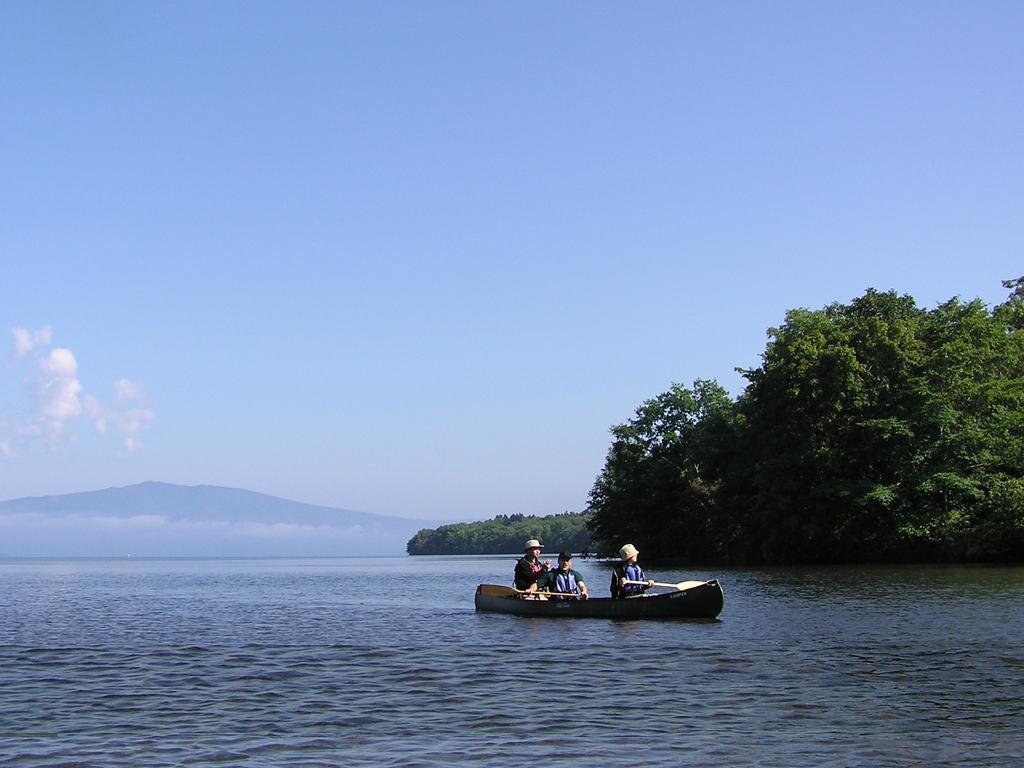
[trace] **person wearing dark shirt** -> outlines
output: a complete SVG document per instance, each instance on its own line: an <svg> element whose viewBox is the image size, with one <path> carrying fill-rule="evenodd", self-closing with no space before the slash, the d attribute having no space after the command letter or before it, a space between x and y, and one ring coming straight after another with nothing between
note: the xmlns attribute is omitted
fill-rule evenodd
<svg viewBox="0 0 1024 768"><path fill-rule="evenodd" d="M550 597L556 600L589 599L587 587L581 574L572 568L572 554L566 550L558 555L558 565L556 569L541 576L538 580L538 589L556 593ZM577 597L567 597L571 594Z"/></svg>
<svg viewBox="0 0 1024 768"><path fill-rule="evenodd" d="M655 585L653 581L648 579L644 571L637 562L639 553L635 546L626 543L620 550L621 562L613 567L610 589L612 598L625 598L641 594ZM643 582L643 584L631 584L626 582Z"/></svg>
<svg viewBox="0 0 1024 768"><path fill-rule="evenodd" d="M523 590L535 591L538 578L550 569L550 561L541 562L539 558L543 548L538 539L529 539L524 546L524 556L517 561L514 573L514 585L516 589Z"/></svg>

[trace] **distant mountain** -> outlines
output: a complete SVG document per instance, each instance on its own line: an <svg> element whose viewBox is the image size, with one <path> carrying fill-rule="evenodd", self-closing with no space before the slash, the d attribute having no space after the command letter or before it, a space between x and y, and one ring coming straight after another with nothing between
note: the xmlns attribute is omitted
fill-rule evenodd
<svg viewBox="0 0 1024 768"><path fill-rule="evenodd" d="M395 555L404 553L408 539L422 528L435 527L443 522L392 517L296 502L246 490L215 486L183 486L157 482L145 482L137 485L78 493L0 501L0 551L6 556L268 556Z"/></svg>

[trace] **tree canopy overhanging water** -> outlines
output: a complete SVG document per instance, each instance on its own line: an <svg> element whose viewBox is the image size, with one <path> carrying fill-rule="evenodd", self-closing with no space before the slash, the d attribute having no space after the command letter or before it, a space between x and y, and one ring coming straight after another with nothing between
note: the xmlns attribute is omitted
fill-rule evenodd
<svg viewBox="0 0 1024 768"><path fill-rule="evenodd" d="M623 540L632 542L649 556L738 563L872 561L1021 561L1024 557L1024 278L1003 282L1012 292L1006 302L990 310L979 300L952 299L927 312L909 296L870 290L847 305L835 303L821 310L791 309L781 327L771 329L760 367L743 371L749 385L735 401L715 381L697 380L691 389L677 385L640 405L631 421L614 427L606 463L591 492L591 528L600 548L611 553Z"/></svg>

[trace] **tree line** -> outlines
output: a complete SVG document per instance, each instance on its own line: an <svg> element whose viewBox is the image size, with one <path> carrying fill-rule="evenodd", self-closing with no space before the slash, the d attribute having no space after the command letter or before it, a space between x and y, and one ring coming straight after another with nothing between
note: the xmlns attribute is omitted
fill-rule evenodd
<svg viewBox="0 0 1024 768"><path fill-rule="evenodd" d="M736 400L714 381L698 380L689 388L677 385L642 404L628 422L614 427L606 462L590 493L589 525L598 551L610 555L626 540L635 544L647 559L670 558L696 562L773 563L867 561L1024 561L1024 277L1003 283L1012 292L1006 302L990 309L980 300L951 299L930 310L919 308L912 297L872 289L847 304L834 303L820 310L791 309L780 328L772 328L759 367L741 371L748 385Z"/></svg>
<svg viewBox="0 0 1024 768"><path fill-rule="evenodd" d="M525 541L532 538L538 538L548 551L568 550L577 553L587 553L593 548L591 533L587 527L589 516L585 513L566 513L547 516L499 515L487 521L444 525L434 529L421 529L409 541L406 548L409 555L500 554L522 552Z"/></svg>

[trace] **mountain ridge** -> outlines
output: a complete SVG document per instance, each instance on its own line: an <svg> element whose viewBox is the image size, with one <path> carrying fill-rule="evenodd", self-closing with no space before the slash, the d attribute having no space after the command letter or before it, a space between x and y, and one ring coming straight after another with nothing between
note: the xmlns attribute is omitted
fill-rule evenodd
<svg viewBox="0 0 1024 768"><path fill-rule="evenodd" d="M0 501L0 550L8 556L102 556L123 554L181 556L197 555L252 556L375 555L402 554L408 539L420 529L437 526L443 522L396 517L299 502L245 489L204 484L188 486L150 480L131 485L53 495L25 497Z"/></svg>

